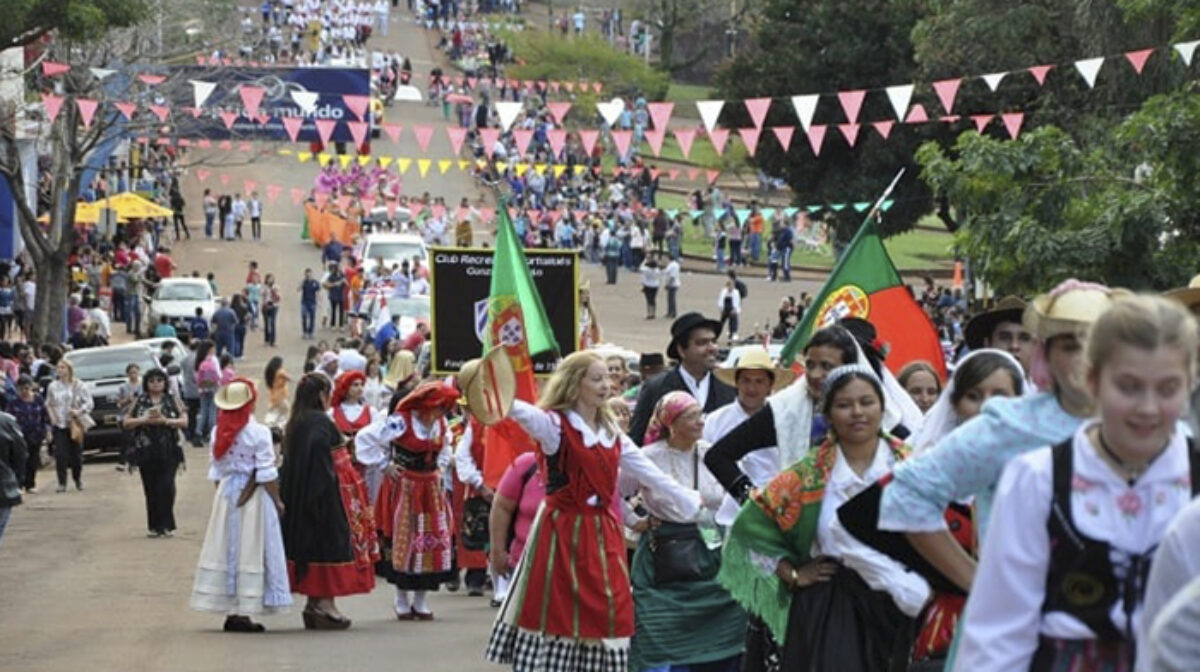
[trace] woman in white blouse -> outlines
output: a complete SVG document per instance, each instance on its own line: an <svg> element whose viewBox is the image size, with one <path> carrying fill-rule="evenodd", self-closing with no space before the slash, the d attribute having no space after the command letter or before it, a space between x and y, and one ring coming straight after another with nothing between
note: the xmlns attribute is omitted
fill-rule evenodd
<svg viewBox="0 0 1200 672"><path fill-rule="evenodd" d="M67 473L69 468L78 491L82 489L82 434L94 424L90 416L94 405L92 397L82 382L75 378L73 366L65 359L60 359L56 366L56 379L47 387L46 406L52 429L52 444L58 480L58 492L65 492L67 488ZM76 433L79 439L72 432L72 425L77 427Z"/></svg>
<svg viewBox="0 0 1200 672"><path fill-rule="evenodd" d="M1142 296L1118 300L1093 325L1087 344L1087 383L1100 417L1084 423L1068 441L1018 456L1008 464L997 488L988 537L967 604L955 670L978 672L1017 670L1130 670L1151 559L1169 524L1192 498L1198 483L1192 481L1188 446L1179 422L1195 379L1197 328L1194 318L1177 304L1158 297Z"/></svg>
<svg viewBox="0 0 1200 672"><path fill-rule="evenodd" d="M539 445L546 474L547 495L531 531L511 588L495 622L486 655L489 660L524 670L564 671L579 669L571 661L589 661L588 669L607 670L626 669L629 639L634 633L633 607L623 540L614 504L617 497L640 489L647 506L669 520L694 520L701 505L698 493L681 487L656 467L638 447L617 430L607 403L610 382L603 358L593 351L577 351L561 361L536 406L515 400L510 414Z"/></svg>
<svg viewBox="0 0 1200 672"><path fill-rule="evenodd" d="M729 342L735 341L739 327L740 304L741 296L732 278L727 280L719 293L717 303L720 314L721 331L728 322L729 326ZM720 332L716 337L720 338Z"/></svg>
<svg viewBox="0 0 1200 672"><path fill-rule="evenodd" d="M764 625L749 632L744 670L831 670L861 672L889 670L906 662L911 638L911 618L916 616L931 596L926 580L850 536L836 516L838 508L883 476L912 451L909 446L881 432L885 400L882 384L869 364L850 364L833 369L823 382L822 408L830 423L830 436L801 460L780 473L746 502L727 537L718 580Z"/></svg>
<svg viewBox="0 0 1200 672"><path fill-rule="evenodd" d="M737 670L744 644L747 621L745 612L715 579L719 565L721 533L712 521L723 500L724 490L703 464L703 455L710 445L701 440L704 424L702 407L689 392L673 391L659 399L645 436L644 455L679 485L699 494L702 506L694 517L682 518L663 511L652 502L647 503L649 530L642 535L630 569L634 600L636 632L631 650L630 668L634 670L683 668L702 665L705 670Z"/></svg>

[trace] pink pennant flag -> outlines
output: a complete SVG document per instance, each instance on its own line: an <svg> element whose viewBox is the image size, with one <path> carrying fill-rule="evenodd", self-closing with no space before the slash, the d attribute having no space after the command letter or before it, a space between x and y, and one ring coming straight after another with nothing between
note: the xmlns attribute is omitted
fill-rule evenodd
<svg viewBox="0 0 1200 672"><path fill-rule="evenodd" d="M673 181L678 179L680 173L679 169L670 169L667 171L668 179Z"/></svg>
<svg viewBox="0 0 1200 672"><path fill-rule="evenodd" d="M253 148L250 142L240 142L238 146L238 151L248 153L253 151Z"/></svg>
<svg viewBox="0 0 1200 672"><path fill-rule="evenodd" d="M546 106L548 110L559 125L563 124L565 117L572 105L570 102L549 102Z"/></svg>
<svg viewBox="0 0 1200 672"><path fill-rule="evenodd" d="M336 126L336 120L330 119L316 119L314 122L322 145L328 144Z"/></svg>
<svg viewBox="0 0 1200 672"><path fill-rule="evenodd" d="M904 123L912 124L923 123L930 121L928 115L923 105L919 103L914 105L913 105Z"/></svg>
<svg viewBox="0 0 1200 672"><path fill-rule="evenodd" d="M662 148L665 138L665 130L660 129L654 130L647 130L644 134L647 141L650 146L655 157L660 157Z"/></svg>
<svg viewBox="0 0 1200 672"><path fill-rule="evenodd" d="M220 182L223 186L227 186L231 179L231 175L226 173L222 173L219 177Z"/></svg>
<svg viewBox="0 0 1200 672"><path fill-rule="evenodd" d="M282 123L289 138L292 142L296 142L303 123L303 118L288 116L282 118Z"/></svg>
<svg viewBox="0 0 1200 672"><path fill-rule="evenodd" d="M495 208L488 207L479 208L480 215L484 222L490 222L494 219L495 215Z"/></svg>
<svg viewBox="0 0 1200 672"><path fill-rule="evenodd" d="M942 123L949 124L955 124L961 120L961 115L944 115L939 117L938 121Z"/></svg>
<svg viewBox="0 0 1200 672"><path fill-rule="evenodd" d="M239 94L246 112L246 118L253 118L258 115L259 109L266 90L262 87L242 85L239 88Z"/></svg>
<svg viewBox="0 0 1200 672"><path fill-rule="evenodd" d="M233 125L238 117L238 113L230 111L224 111L219 113L219 116L228 130L232 130Z"/></svg>
<svg viewBox="0 0 1200 672"><path fill-rule="evenodd" d="M674 133L683 155L685 159L689 158L696 132L695 128L689 128L685 129L676 129Z"/></svg>
<svg viewBox="0 0 1200 672"><path fill-rule="evenodd" d="M1028 68L1028 72L1030 72L1040 86L1044 85L1047 74L1054 66L1052 65L1042 65Z"/></svg>
<svg viewBox="0 0 1200 672"><path fill-rule="evenodd" d="M42 93L43 102L49 123L53 124L56 118L60 112L65 99L61 96L47 93Z"/></svg>
<svg viewBox="0 0 1200 672"><path fill-rule="evenodd" d="M329 196L327 193L318 191L314 195L314 200L316 204L319 209L324 209L324 208L328 201Z"/></svg>
<svg viewBox="0 0 1200 672"><path fill-rule="evenodd" d="M566 145L567 131L560 129L553 129L546 134L554 156L557 157L561 155Z"/></svg>
<svg viewBox="0 0 1200 672"><path fill-rule="evenodd" d="M198 169L194 172L199 182L205 182L211 173L206 169Z"/></svg>
<svg viewBox="0 0 1200 672"><path fill-rule="evenodd" d="M340 195L337 200L337 206L340 211L344 212L348 211L352 200L351 196L347 195Z"/></svg>
<svg viewBox="0 0 1200 672"><path fill-rule="evenodd" d="M162 83L166 80L166 76L144 73L138 76L138 79L149 86L155 86Z"/></svg>
<svg viewBox="0 0 1200 672"><path fill-rule="evenodd" d="M849 146L853 148L855 146L860 129L860 124L854 123L848 124L839 124L838 127L843 136L846 140Z"/></svg>
<svg viewBox="0 0 1200 672"><path fill-rule="evenodd" d="M446 127L446 131L451 145L454 157L461 153L461 149L465 139L467 129L459 127ZM491 147L486 147L489 151Z"/></svg>
<svg viewBox="0 0 1200 672"><path fill-rule="evenodd" d="M96 112L99 102L93 99L77 98L76 101L79 112L82 118L82 121L85 128L90 128Z"/></svg>
<svg viewBox="0 0 1200 672"><path fill-rule="evenodd" d="M373 210L377 202L376 198L369 196L364 196L361 200L362 205L365 211L369 212Z"/></svg>
<svg viewBox="0 0 1200 672"><path fill-rule="evenodd" d="M113 105L127 121L133 119L133 114L138 108L137 103L133 103L125 101L120 101L113 103ZM53 115L50 121L54 121Z"/></svg>
<svg viewBox="0 0 1200 672"><path fill-rule="evenodd" d="M826 133L827 127L824 125L811 125L807 134L814 156L819 156L822 148Z"/></svg>
<svg viewBox="0 0 1200 672"><path fill-rule="evenodd" d="M266 187L266 195L269 202L273 204L275 203L282 190L283 186L276 184L268 184Z"/></svg>
<svg viewBox="0 0 1200 672"><path fill-rule="evenodd" d="M355 147L363 147L369 130L367 122L363 121L349 121L346 122L352 137Z"/></svg>
<svg viewBox="0 0 1200 672"><path fill-rule="evenodd" d="M579 133L582 144L588 157L592 157L599 134L599 130L580 130Z"/></svg>
<svg viewBox="0 0 1200 672"><path fill-rule="evenodd" d="M618 157L623 157L627 156L631 145L632 135L632 131L612 131L611 134L618 153Z"/></svg>
<svg viewBox="0 0 1200 672"><path fill-rule="evenodd" d="M422 153L427 152L428 146L434 132L434 127L423 125L413 125L412 130L416 138L419 147Z"/></svg>
<svg viewBox="0 0 1200 672"><path fill-rule="evenodd" d="M361 121L365 121L366 113L369 102L369 96L359 95L343 94L343 100L347 107Z"/></svg>
<svg viewBox="0 0 1200 672"><path fill-rule="evenodd" d="M696 180L700 170L693 168L687 170L687 173L689 181L693 181Z"/></svg>
<svg viewBox="0 0 1200 672"><path fill-rule="evenodd" d="M185 109L195 118L200 118L203 113L203 109L198 107L189 107Z"/></svg>
<svg viewBox="0 0 1200 672"><path fill-rule="evenodd" d="M185 138L180 138L177 143L179 147L190 147L192 143L191 139Z"/></svg>
<svg viewBox="0 0 1200 672"><path fill-rule="evenodd" d="M244 180L243 183L244 193L250 194L255 191L257 186L257 182L253 180Z"/></svg>
<svg viewBox="0 0 1200 672"><path fill-rule="evenodd" d="M656 102L647 104L647 110L653 123L653 127L658 130L665 132L668 126L670 118L673 112L674 102Z"/></svg>
<svg viewBox="0 0 1200 672"><path fill-rule="evenodd" d="M206 58L202 55L196 55L195 58L197 65L201 65L201 66L205 65L206 61Z"/></svg>
<svg viewBox="0 0 1200 672"><path fill-rule="evenodd" d="M754 158L756 151L761 129L757 128L741 128L737 129L750 157Z"/></svg>
<svg viewBox="0 0 1200 672"><path fill-rule="evenodd" d="M513 134L516 146L518 156L524 156L526 153L533 136L533 131L531 130L518 129L513 131Z"/></svg>
<svg viewBox="0 0 1200 672"><path fill-rule="evenodd" d="M43 74L48 77L54 77L67 72L71 69L70 65L62 63L50 61L42 61L42 68Z"/></svg>
<svg viewBox="0 0 1200 672"><path fill-rule="evenodd" d="M1134 51L1126 52L1125 55L1133 67L1136 73L1140 75L1143 71L1147 60L1155 49L1144 49Z"/></svg>
<svg viewBox="0 0 1200 672"><path fill-rule="evenodd" d="M1015 140L1018 136L1021 130L1023 124L1024 112L1016 112L1014 113L1008 113L1000 115L1010 138Z"/></svg>
<svg viewBox="0 0 1200 672"><path fill-rule="evenodd" d="M561 83L562 87L566 89L566 92L573 93L575 88L574 82L567 81Z"/></svg>
<svg viewBox="0 0 1200 672"><path fill-rule="evenodd" d="M548 85L551 92L556 93L559 91L560 87L558 81L548 81Z"/></svg>
<svg viewBox="0 0 1200 672"><path fill-rule="evenodd" d="M229 140L225 140L220 142L218 146L220 150L228 151L232 151L232 142Z"/></svg>
<svg viewBox="0 0 1200 672"><path fill-rule="evenodd" d="M211 140L205 138L203 139L199 139L196 143L198 147L208 149L206 148L211 148Z"/></svg>
<svg viewBox="0 0 1200 672"><path fill-rule="evenodd" d="M880 121L872 122L872 125L885 141L888 139L895 123L894 121L890 120Z"/></svg>
<svg viewBox="0 0 1200 672"><path fill-rule="evenodd" d="M578 88L581 93L585 93L590 87L590 82L586 80L580 80L578 83Z"/></svg>
<svg viewBox="0 0 1200 672"><path fill-rule="evenodd" d="M167 137L157 137L154 143L158 146L169 146L171 143L171 138Z"/></svg>
<svg viewBox="0 0 1200 672"><path fill-rule="evenodd" d="M381 125L381 129L386 133L393 143L398 143L402 132L402 125L396 124L385 123Z"/></svg>
<svg viewBox="0 0 1200 672"><path fill-rule="evenodd" d="M984 129L990 124L995 115L987 114L982 114L980 115L973 115L970 117L979 133L983 133Z"/></svg>
<svg viewBox="0 0 1200 672"><path fill-rule="evenodd" d="M844 113L849 123L855 123L857 122L866 93L866 90L838 91L838 98Z"/></svg>
<svg viewBox="0 0 1200 672"><path fill-rule="evenodd" d="M708 170L706 174L707 178L707 185L713 185L716 181L720 175L720 171L716 170Z"/></svg>
<svg viewBox="0 0 1200 672"><path fill-rule="evenodd" d="M592 86L594 93L600 94L603 88L603 84L600 82L594 82Z"/></svg>
<svg viewBox="0 0 1200 672"><path fill-rule="evenodd" d="M743 100L754 126L755 130L761 130L771 103L772 98L766 97Z"/></svg>
<svg viewBox="0 0 1200 672"><path fill-rule="evenodd" d="M722 155L728 139L729 133L728 129L714 128L708 133L711 142L715 150L719 156Z"/></svg>
<svg viewBox="0 0 1200 672"><path fill-rule="evenodd" d="M795 128L794 126L783 126L779 127L773 127L772 130L780 145L785 153L789 151Z"/></svg>
<svg viewBox="0 0 1200 672"><path fill-rule="evenodd" d="M962 78L937 81L932 84L946 114L951 114L957 94L961 84Z"/></svg>
<svg viewBox="0 0 1200 672"><path fill-rule="evenodd" d="M293 205L299 205L303 199L305 195L305 191L304 189L292 187L290 190L290 195Z"/></svg>
<svg viewBox="0 0 1200 672"><path fill-rule="evenodd" d="M158 118L161 123L166 123L170 110L169 106L163 105L150 105L149 108L154 115Z"/></svg>
<svg viewBox="0 0 1200 672"><path fill-rule="evenodd" d="M271 119L270 115L264 112L260 111L256 117L256 121L261 125L266 125Z"/></svg>
<svg viewBox="0 0 1200 672"><path fill-rule="evenodd" d="M441 218L445 213L446 209L444 205L438 204L434 204L432 207L432 213L435 218Z"/></svg>
<svg viewBox="0 0 1200 672"><path fill-rule="evenodd" d="M398 206L397 200L393 199L387 199L385 202L385 207L386 207L389 219L394 219L396 210Z"/></svg>
<svg viewBox="0 0 1200 672"><path fill-rule="evenodd" d="M500 129L496 128L484 128L479 131L484 147L486 153L489 158L492 157L494 148L500 135Z"/></svg>

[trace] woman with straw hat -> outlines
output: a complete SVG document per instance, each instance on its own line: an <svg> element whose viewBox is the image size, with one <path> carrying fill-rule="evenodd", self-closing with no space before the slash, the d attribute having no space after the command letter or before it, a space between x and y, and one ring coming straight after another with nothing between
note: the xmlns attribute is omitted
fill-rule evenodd
<svg viewBox="0 0 1200 672"><path fill-rule="evenodd" d="M276 460L270 430L252 417L257 396L253 382L244 378L237 378L215 394L215 403L219 411L213 435L209 479L219 483L197 569L191 600L193 609L228 614L223 629L234 632L262 632L266 627L250 620L249 614L269 613L284 610L292 604L280 520L283 505L278 490Z"/></svg>
<svg viewBox="0 0 1200 672"><path fill-rule="evenodd" d="M430 381L422 384L396 403L392 413L358 432L355 439L357 459L369 469L384 474L374 506L376 522L383 545L383 560L376 565L377 574L396 586L394 610L398 620L433 620L433 614L426 603L426 593L452 578L452 551L451 506L440 483L439 469L445 456L449 458L451 435L444 416L458 403L459 391L451 385Z"/></svg>
<svg viewBox="0 0 1200 672"><path fill-rule="evenodd" d="M990 400L979 414L938 441L934 448L897 467L892 482L884 489L879 520L880 529L907 533L919 552L961 590L969 591L977 566L947 530L943 512L949 504L975 495L980 544L984 544L994 489L1006 464L1015 456L1046 445L1053 445L1068 439L1094 410L1081 378L1080 362L1083 341L1092 323L1118 298L1129 292L1071 279L1033 300L1025 312L1025 326L1038 340L1031 369L1041 394Z"/></svg>

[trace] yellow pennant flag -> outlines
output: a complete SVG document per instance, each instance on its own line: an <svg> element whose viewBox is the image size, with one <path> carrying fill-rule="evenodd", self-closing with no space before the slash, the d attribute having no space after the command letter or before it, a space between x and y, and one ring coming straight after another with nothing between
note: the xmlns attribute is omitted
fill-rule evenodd
<svg viewBox="0 0 1200 672"><path fill-rule="evenodd" d="M566 169L566 165L555 165L553 168L553 173L555 178L560 178L565 173Z"/></svg>
<svg viewBox="0 0 1200 672"><path fill-rule="evenodd" d="M508 165L506 162L496 162L496 166L498 171L502 174L507 171Z"/></svg>
<svg viewBox="0 0 1200 672"><path fill-rule="evenodd" d="M431 159L425 159L423 158L418 160L418 164L419 172L421 177L425 177L432 163Z"/></svg>
<svg viewBox="0 0 1200 672"><path fill-rule="evenodd" d="M577 176L581 175L585 172L586 168L581 165L575 165L574 168L574 174Z"/></svg>
<svg viewBox="0 0 1200 672"><path fill-rule="evenodd" d="M344 169L348 167L353 157L346 155L341 155L338 157L341 167Z"/></svg>
<svg viewBox="0 0 1200 672"><path fill-rule="evenodd" d="M286 149L279 149L278 154L286 156L289 156L293 154L293 150L285 148Z"/></svg>
<svg viewBox="0 0 1200 672"><path fill-rule="evenodd" d="M300 163L304 163L312 159L313 154L308 151L301 151L296 154L297 158Z"/></svg>
<svg viewBox="0 0 1200 672"><path fill-rule="evenodd" d="M523 177L528 170L529 166L523 163L516 166L516 173L518 177Z"/></svg>
<svg viewBox="0 0 1200 672"><path fill-rule="evenodd" d="M372 161L372 157L368 155L359 155L358 158L358 164L364 167Z"/></svg>
<svg viewBox="0 0 1200 672"><path fill-rule="evenodd" d="M469 167L471 163L470 160L460 159L458 162L458 166L460 171L466 171Z"/></svg>
<svg viewBox="0 0 1200 672"><path fill-rule="evenodd" d="M454 161L449 159L439 160L438 165L440 174L445 175L448 171L453 165Z"/></svg>
<svg viewBox="0 0 1200 672"><path fill-rule="evenodd" d="M406 174L412 163L412 158L398 157L397 159L397 163L399 171L402 175Z"/></svg>
<svg viewBox="0 0 1200 672"><path fill-rule="evenodd" d="M540 176L544 176L547 168L547 164L536 164L535 168L535 172Z"/></svg>
<svg viewBox="0 0 1200 672"><path fill-rule="evenodd" d="M486 169L487 165L487 161L481 158L476 160L476 166L481 170Z"/></svg>
<svg viewBox="0 0 1200 672"><path fill-rule="evenodd" d="M321 167L326 167L331 161L333 157L331 155L322 153L318 155L318 162Z"/></svg>
<svg viewBox="0 0 1200 672"><path fill-rule="evenodd" d="M393 158L389 156L380 156L378 158L379 164L382 169L387 169L393 161Z"/></svg>

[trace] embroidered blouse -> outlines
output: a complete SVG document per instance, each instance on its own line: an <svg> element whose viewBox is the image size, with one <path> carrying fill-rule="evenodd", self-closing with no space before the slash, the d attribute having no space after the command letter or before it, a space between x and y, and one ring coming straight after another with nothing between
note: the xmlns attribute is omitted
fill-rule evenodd
<svg viewBox="0 0 1200 672"><path fill-rule="evenodd" d="M646 503L647 510L654 517L671 522L683 523L712 521L714 513L719 508L724 497L724 490L704 465L703 458L710 446L707 442L699 441L691 450L683 451L670 447L665 440L660 440L643 447L642 451L649 460L682 487L699 494L702 508L692 520L673 519L668 512L658 510L653 503Z"/></svg>
<svg viewBox="0 0 1200 672"><path fill-rule="evenodd" d="M251 417L248 423L238 434L228 452L219 460L211 460L208 475L210 481L219 481L233 475L254 473L256 482L264 484L278 479L275 454L270 430ZM216 431L214 427L212 440L215 441Z"/></svg>

